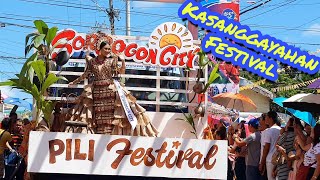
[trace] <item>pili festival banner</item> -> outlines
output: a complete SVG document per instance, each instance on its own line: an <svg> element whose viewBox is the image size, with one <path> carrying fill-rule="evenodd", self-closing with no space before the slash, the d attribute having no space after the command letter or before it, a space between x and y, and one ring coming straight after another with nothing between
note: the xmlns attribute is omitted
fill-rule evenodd
<svg viewBox="0 0 320 180"><path fill-rule="evenodd" d="M28 172L49 173L84 174L109 175L140 176L183 178L220 179L227 179L227 141L219 141L187 139L160 138L146 137L137 137L109 135L66 133L32 131L30 134L29 145Z"/></svg>

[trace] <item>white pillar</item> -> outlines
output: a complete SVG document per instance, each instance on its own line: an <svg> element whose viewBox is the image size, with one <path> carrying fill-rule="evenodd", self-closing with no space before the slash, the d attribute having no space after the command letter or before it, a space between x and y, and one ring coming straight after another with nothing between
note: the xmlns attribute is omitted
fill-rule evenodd
<svg viewBox="0 0 320 180"><path fill-rule="evenodd" d="M130 34L130 7L131 9L130 4L130 0L126 0L126 35L129 36L130 36L131 32Z"/></svg>

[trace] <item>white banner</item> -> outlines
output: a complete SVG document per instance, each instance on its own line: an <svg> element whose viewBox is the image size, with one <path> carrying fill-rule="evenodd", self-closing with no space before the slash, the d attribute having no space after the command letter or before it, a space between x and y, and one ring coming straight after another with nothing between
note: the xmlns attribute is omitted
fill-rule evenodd
<svg viewBox="0 0 320 180"><path fill-rule="evenodd" d="M171 138L137 137L125 136L69 133L64 133L32 131L30 134L29 145L28 172L51 173L82 174L111 175L138 176L184 178L219 179L227 179L227 141L219 141Z"/></svg>
<svg viewBox="0 0 320 180"><path fill-rule="evenodd" d="M125 96L124 92L121 87L120 83L116 80L114 80L114 84L116 87L118 93L124 110L128 120L131 125L132 129L132 132L136 127L137 123L137 119L130 106L127 99L126 98L126 94Z"/></svg>

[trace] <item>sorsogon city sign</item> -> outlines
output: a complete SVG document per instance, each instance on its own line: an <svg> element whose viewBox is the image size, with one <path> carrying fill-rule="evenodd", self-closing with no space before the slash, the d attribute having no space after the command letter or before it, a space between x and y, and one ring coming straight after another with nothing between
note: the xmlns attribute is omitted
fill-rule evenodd
<svg viewBox="0 0 320 180"><path fill-rule="evenodd" d="M197 54L200 50L200 48L193 45L192 35L185 26L175 22L167 22L158 26L152 33L149 39L148 47L142 46L136 43L127 43L122 39L117 39L116 35L112 47L112 51L116 54L120 54L124 55L126 59L132 59L136 62L145 64L156 65L163 67L183 67L194 68L194 64ZM53 40L51 45L57 45L52 54L52 58L54 59L59 51L64 50L68 52L72 56L76 52L80 52L86 50L91 51L97 54L94 50L94 44L96 44L98 35L96 33L90 34L78 33L74 30L70 29L59 31Z"/></svg>

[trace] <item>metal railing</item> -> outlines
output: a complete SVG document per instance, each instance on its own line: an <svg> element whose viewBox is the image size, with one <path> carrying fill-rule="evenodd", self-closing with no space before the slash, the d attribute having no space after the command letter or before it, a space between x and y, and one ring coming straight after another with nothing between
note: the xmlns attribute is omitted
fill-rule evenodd
<svg viewBox="0 0 320 180"><path fill-rule="evenodd" d="M134 87L126 84L126 89L132 92L138 91L155 93L155 100L145 101L147 100L137 100L137 103L144 105L156 105L156 112L160 112L160 106L164 105L175 106L187 106L188 108L197 106L196 99L192 102L189 103L188 100L192 98L194 92L193 92L192 88L194 83L196 82L197 78L195 78L196 70L200 67L196 66L194 70L189 71L193 77L184 77L183 75L186 68L182 68L180 72L180 77L174 76L162 76L160 73L164 71L159 66L149 65L133 62L126 62L126 67L143 66L152 66L154 72L155 70L155 75L148 75L126 74L121 74L120 78L130 78L139 80L139 79L143 80L147 79L151 80L155 80L155 86L151 87ZM182 93L186 95L187 102L161 101L161 93ZM163 80L174 81L178 81L178 83L185 82L186 84L186 89L165 88L161 88L161 81ZM52 84L51 88L81 88L88 84L88 80L85 80L84 83L72 86L73 87L68 87L67 82L61 83ZM60 76L79 76L83 74L83 72L63 71L51 71L50 72ZM85 59L70 59L68 63L76 63L85 64ZM204 77L199 79L200 81L206 83L208 78L208 71L206 68L204 71ZM48 100L61 100L61 97L49 96L45 98ZM207 96L205 96L205 105L207 102ZM197 44L198 41L195 41L195 44ZM141 38L144 40L147 38ZM135 38L130 37L134 40Z"/></svg>

